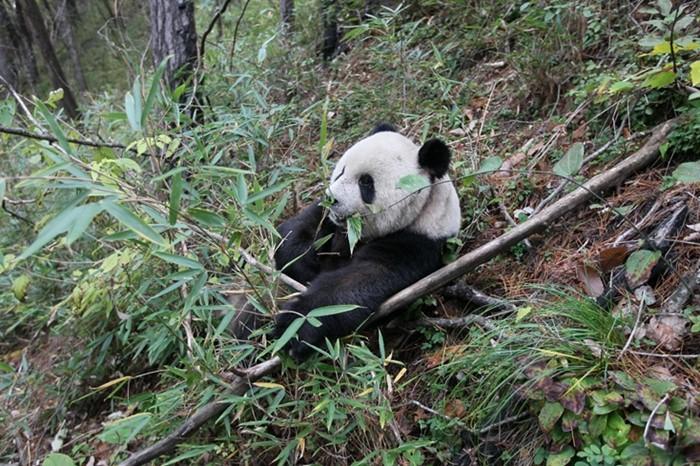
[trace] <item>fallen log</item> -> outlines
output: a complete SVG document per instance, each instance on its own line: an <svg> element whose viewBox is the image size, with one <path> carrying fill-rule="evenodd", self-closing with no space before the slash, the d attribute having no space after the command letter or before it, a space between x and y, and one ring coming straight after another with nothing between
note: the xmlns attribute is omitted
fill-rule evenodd
<svg viewBox="0 0 700 466"><path fill-rule="evenodd" d="M674 118L656 127L643 147L610 169L592 178L583 185L508 232L468 253L458 259L401 291L387 300L367 324L369 324L388 317L397 310L406 306L419 297L431 292L460 276L487 262L497 255L531 235L549 226L554 221L577 208L593 196L616 186L634 173L645 167L655 159L660 147L679 120ZM122 466L135 466L144 464L155 458L172 450L205 423L221 414L229 404L224 401L216 400L199 408L173 432L155 444L135 453L119 465ZM226 394L244 394L254 381L277 370L282 365L279 355L268 360L250 368L235 378Z"/></svg>

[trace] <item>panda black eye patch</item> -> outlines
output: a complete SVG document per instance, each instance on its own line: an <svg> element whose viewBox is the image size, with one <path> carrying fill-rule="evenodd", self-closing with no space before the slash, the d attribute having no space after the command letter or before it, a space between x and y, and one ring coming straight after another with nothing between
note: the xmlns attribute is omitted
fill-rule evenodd
<svg viewBox="0 0 700 466"><path fill-rule="evenodd" d="M375 192L374 181L371 175L367 174L362 174L358 179L358 184L362 200L367 204L373 204L375 197Z"/></svg>

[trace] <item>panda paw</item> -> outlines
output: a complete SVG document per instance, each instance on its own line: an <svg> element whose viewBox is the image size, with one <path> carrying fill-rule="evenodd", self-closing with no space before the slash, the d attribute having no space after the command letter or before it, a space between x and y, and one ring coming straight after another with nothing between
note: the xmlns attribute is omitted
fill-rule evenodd
<svg viewBox="0 0 700 466"><path fill-rule="evenodd" d="M302 362L314 353L311 345L318 346L318 342L322 341L323 338L317 329L308 323L304 323L298 330L296 336L291 338L283 348L298 362ZM275 327L273 333L273 338L280 338L284 333L292 322L300 316L296 313L287 311L278 314L275 321Z"/></svg>

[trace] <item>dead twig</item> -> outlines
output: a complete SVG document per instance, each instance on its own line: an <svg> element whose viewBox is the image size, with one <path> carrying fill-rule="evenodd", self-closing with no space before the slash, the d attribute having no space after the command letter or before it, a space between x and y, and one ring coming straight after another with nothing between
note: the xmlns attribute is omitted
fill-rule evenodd
<svg viewBox="0 0 700 466"><path fill-rule="evenodd" d="M9 134L37 140L44 140L52 143L58 143L58 138L48 135L38 134L19 128L15 128L3 126L0 126L0 133ZM104 143L81 139L67 138L66 140L70 143L87 146L101 148L99 147L126 149L126 146L118 143Z"/></svg>

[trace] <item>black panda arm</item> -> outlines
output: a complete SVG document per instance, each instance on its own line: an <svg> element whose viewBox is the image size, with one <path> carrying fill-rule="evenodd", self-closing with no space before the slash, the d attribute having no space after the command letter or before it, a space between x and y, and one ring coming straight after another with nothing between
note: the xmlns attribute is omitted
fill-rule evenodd
<svg viewBox="0 0 700 466"><path fill-rule="evenodd" d="M317 240L335 231L335 227L330 220L324 218L323 209L320 205L320 201L316 201L293 217L282 223L278 228L283 240L274 255L276 267L297 281L307 283L317 276L320 270L319 258L312 244Z"/></svg>
<svg viewBox="0 0 700 466"><path fill-rule="evenodd" d="M325 338L335 338L347 335L354 331L373 314L384 301L397 292L440 267L441 263L441 249L443 241L430 239L422 235L404 232L400 232L369 242L357 251L348 265L328 272L323 272L312 281L307 291L286 305L283 312L278 315L276 323L276 334L280 336L292 321L318 307L340 304L355 304L362 307L344 313L319 318L323 325L317 328L306 322L298 331L298 339L291 340L288 345L289 352L296 360L303 360L312 351L305 342L315 346L322 344Z"/></svg>

